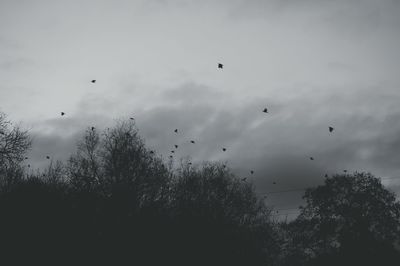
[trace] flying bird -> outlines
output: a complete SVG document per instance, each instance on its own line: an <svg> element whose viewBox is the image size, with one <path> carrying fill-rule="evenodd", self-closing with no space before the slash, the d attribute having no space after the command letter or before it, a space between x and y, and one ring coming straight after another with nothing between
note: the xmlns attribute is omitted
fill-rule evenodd
<svg viewBox="0 0 400 266"><path fill-rule="evenodd" d="M328 174L325 174L325 178L328 178Z"/></svg>
<svg viewBox="0 0 400 266"><path fill-rule="evenodd" d="M267 108L264 108L263 111L264 113L268 113L268 112Z"/></svg>
<svg viewBox="0 0 400 266"><path fill-rule="evenodd" d="M310 157L310 160L314 160L314 158L312 157Z"/></svg>
<svg viewBox="0 0 400 266"><path fill-rule="evenodd" d="M28 164L27 167L30 168L30 164Z"/></svg>
<svg viewBox="0 0 400 266"><path fill-rule="evenodd" d="M222 149L225 153L226 149L226 148L222 148Z"/></svg>
<svg viewBox="0 0 400 266"><path fill-rule="evenodd" d="M227 165L223 164L223 168L226 168L226 166Z"/></svg>
<svg viewBox="0 0 400 266"><path fill-rule="evenodd" d="M190 163L189 161L188 165L192 165L191 161Z"/></svg>
<svg viewBox="0 0 400 266"><path fill-rule="evenodd" d="M218 63L218 67L219 69L223 69L224 65L222 63Z"/></svg>
<svg viewBox="0 0 400 266"><path fill-rule="evenodd" d="M179 145L174 144L176 145L174 145L177 150L178 146Z"/></svg>
<svg viewBox="0 0 400 266"><path fill-rule="evenodd" d="M46 156L46 159L50 159L50 156Z"/></svg>
<svg viewBox="0 0 400 266"><path fill-rule="evenodd" d="M168 157L172 159L174 157L171 155Z"/></svg>
<svg viewBox="0 0 400 266"><path fill-rule="evenodd" d="M171 153L174 153L176 151L172 150L171 149Z"/></svg>
<svg viewBox="0 0 400 266"><path fill-rule="evenodd" d="M65 112L61 112L61 116L64 116L65 114Z"/></svg>
<svg viewBox="0 0 400 266"><path fill-rule="evenodd" d="M177 133L178 133L178 129L175 129L174 132Z"/></svg>
<svg viewBox="0 0 400 266"><path fill-rule="evenodd" d="M329 127L329 132L333 132L334 128L330 126Z"/></svg>
<svg viewBox="0 0 400 266"><path fill-rule="evenodd" d="M343 170L344 173L347 173L347 170Z"/></svg>
<svg viewBox="0 0 400 266"><path fill-rule="evenodd" d="M130 117L130 120L134 120L134 118L132 117Z"/></svg>
<svg viewBox="0 0 400 266"><path fill-rule="evenodd" d="M154 150L153 152L152 150L148 153L153 154L154 154Z"/></svg>
<svg viewBox="0 0 400 266"><path fill-rule="evenodd" d="M276 182L274 180L273 185L276 185Z"/></svg>
<svg viewBox="0 0 400 266"><path fill-rule="evenodd" d="M95 80L91 80L91 83L95 83L97 81Z"/></svg>
<svg viewBox="0 0 400 266"><path fill-rule="evenodd" d="M245 178L242 178L242 181L246 181L247 180L246 176Z"/></svg>
<svg viewBox="0 0 400 266"><path fill-rule="evenodd" d="M94 125L93 127L92 125L91 130L94 131L95 129Z"/></svg>
<svg viewBox="0 0 400 266"><path fill-rule="evenodd" d="M252 169L250 172L253 176L254 172Z"/></svg>
<svg viewBox="0 0 400 266"><path fill-rule="evenodd" d="M189 141L193 144L196 142L193 140Z"/></svg>
<svg viewBox="0 0 400 266"><path fill-rule="evenodd" d="M29 157L25 157L25 160L29 159L27 158Z"/></svg>

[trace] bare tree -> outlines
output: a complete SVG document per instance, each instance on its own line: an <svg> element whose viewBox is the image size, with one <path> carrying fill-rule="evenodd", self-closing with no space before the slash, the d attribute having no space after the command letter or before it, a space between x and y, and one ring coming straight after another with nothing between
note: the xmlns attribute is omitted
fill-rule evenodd
<svg viewBox="0 0 400 266"><path fill-rule="evenodd" d="M84 191L89 192L99 188L98 186L101 184L102 180L101 161L99 156L100 144L100 137L97 131L93 128L86 129L86 131L83 139L78 143L77 152L76 154L70 157L67 167L71 184L75 190Z"/></svg>
<svg viewBox="0 0 400 266"><path fill-rule="evenodd" d="M100 134L93 128L88 129L83 139L78 144L78 150L76 154L69 159L68 168L69 177L71 181L71 185L77 190L82 191L95 191L100 192L107 196L120 197L128 197L130 203L138 208L150 204L152 205L161 201L166 201L167 197L169 182L169 173L168 169L160 158L146 148L144 142L138 134L134 121L122 122L117 123L116 127L110 128Z"/></svg>
<svg viewBox="0 0 400 266"><path fill-rule="evenodd" d="M155 155L145 147L145 143L139 135L134 121L119 121L115 127L106 131L102 140L102 149L101 153L102 165L106 184L111 184L108 187L120 192L124 191L130 194L132 201L137 203L138 207L165 200L167 195L169 182L169 171L161 159Z"/></svg>
<svg viewBox="0 0 400 266"><path fill-rule="evenodd" d="M0 180L3 187L8 185L16 179L23 177L23 170L20 164L23 160L25 156L25 154L31 146L31 139L29 136L27 131L23 130L18 126L13 126L11 122L7 120L6 114L0 112Z"/></svg>
<svg viewBox="0 0 400 266"><path fill-rule="evenodd" d="M188 247L180 247L190 254L197 254L196 248L203 249L203 257L211 256L220 261L231 259L230 264L269 265L278 253L275 243L277 239L270 214L270 210L256 194L253 184L235 176L229 169L218 163L205 163L194 166L186 162L176 171L171 192L171 214L176 220L181 221L181 226L189 229L186 233L184 229L180 232L181 242L190 241L197 244L192 248ZM215 249L219 251L214 254Z"/></svg>
<svg viewBox="0 0 400 266"><path fill-rule="evenodd" d="M249 182L245 182L231 173L230 170L217 163L206 163L198 167L194 167L187 164L178 169L177 174L174 179L173 191L172 192L177 211L190 212L194 212L191 214L217 219L225 219L240 225L248 225L256 223L259 219L269 217L269 211L260 199L255 193L253 185Z"/></svg>

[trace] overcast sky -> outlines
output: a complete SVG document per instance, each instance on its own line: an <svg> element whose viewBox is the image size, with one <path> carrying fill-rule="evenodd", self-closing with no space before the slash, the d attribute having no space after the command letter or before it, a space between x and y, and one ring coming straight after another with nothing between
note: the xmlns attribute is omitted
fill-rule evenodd
<svg viewBox="0 0 400 266"><path fill-rule="evenodd" d="M113 125L115 119L135 117L137 125L148 146L167 157L174 144L180 145L176 157L191 156L195 161L212 160L227 161L234 172L253 181L260 193L312 186L323 182L323 175L344 171L369 171L381 177L399 177L383 181L390 189L400 192L400 0L201 0L138 0L46 1L0 0L0 108L12 120L30 129L34 142L29 161L34 167L43 167L47 153L56 160L67 158L75 149L75 143L89 125L102 129ZM271 194L269 203L281 208L290 208L298 205L302 192ZM224 63L224 69L217 69L218 62ZM333 133L328 133L328 125L335 128ZM264 107L268 107L269 115L262 112ZM196 140L195 146L188 143L190 139ZM179 127L178 137L172 132ZM256 172L250 177L250 168Z"/></svg>

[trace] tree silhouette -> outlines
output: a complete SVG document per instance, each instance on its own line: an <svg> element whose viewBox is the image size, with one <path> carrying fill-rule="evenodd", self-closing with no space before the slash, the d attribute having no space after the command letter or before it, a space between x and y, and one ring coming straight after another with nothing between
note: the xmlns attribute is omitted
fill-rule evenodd
<svg viewBox="0 0 400 266"><path fill-rule="evenodd" d="M400 204L396 199L395 195L384 188L379 179L368 173L356 173L349 175L336 175L325 180L325 184L316 188L311 188L306 191L304 197L306 204L301 210L301 214L288 228L291 235L289 248L292 254L287 256L287 261L292 256L299 261L307 261L313 265L337 265L341 264L376 265L384 260L387 266L390 260L397 260L397 264L400 258L394 247L400 236Z"/></svg>
<svg viewBox="0 0 400 266"><path fill-rule="evenodd" d="M97 131L89 128L86 131L83 139L79 141L77 148L77 152L75 155L71 156L68 162L67 169L71 184L76 191L89 192L100 189L99 187L103 180L99 150L100 148L100 137Z"/></svg>
<svg viewBox="0 0 400 266"><path fill-rule="evenodd" d="M179 247L187 256L209 258L214 258L214 262L206 261L201 262L208 264L240 265L242 264L263 265L274 260L274 256L278 253L275 242L277 238L270 217L270 211L261 200L257 197L252 184L242 181L221 164L213 163L207 163L198 167L193 167L186 163L181 166L174 178L172 189L171 213L180 222L182 242L193 242L197 245Z"/></svg>
<svg viewBox="0 0 400 266"><path fill-rule="evenodd" d="M0 179L1 189L7 189L12 183L17 181L19 178L23 177L23 170L20 164L25 158L25 154L29 149L31 145L31 140L29 136L27 131L22 130L19 126L13 126L11 122L7 120L7 116L3 113L0 112Z"/></svg>
<svg viewBox="0 0 400 266"><path fill-rule="evenodd" d="M244 178L236 177L225 164L211 162L194 165L190 161L182 162L179 167L174 167L171 160L166 162L155 152L146 148L144 140L139 136L134 120L120 121L114 127L102 132L93 127L87 129L77 146L77 150L66 163L49 161L48 167L36 173L25 171L21 164L31 143L28 133L14 126L1 113L0 118L0 253L4 262L7 256L13 259L13 264L28 264L24 259L57 264L99 264L122 265L128 264L149 265L283 265L376 265L384 260L386 265L390 265L389 261L400 261L395 245L399 244L400 228L400 204L396 200L395 195L384 188L379 180L370 174L360 173L337 175L326 179L324 185L306 190L304 197L306 203L297 219L292 222L276 223L272 218L271 211L257 195L254 186Z"/></svg>
<svg viewBox="0 0 400 266"><path fill-rule="evenodd" d="M78 143L78 149L76 154L69 159L68 167L71 183L75 190L83 192L95 191L109 197L125 194L130 197L131 204L135 203L138 208L148 204L152 205L157 201L165 201L169 183L169 172L163 161L146 148L144 142L139 136L133 121L123 122L118 123L114 128L109 129L100 135L96 130L88 129L85 134L84 138Z"/></svg>

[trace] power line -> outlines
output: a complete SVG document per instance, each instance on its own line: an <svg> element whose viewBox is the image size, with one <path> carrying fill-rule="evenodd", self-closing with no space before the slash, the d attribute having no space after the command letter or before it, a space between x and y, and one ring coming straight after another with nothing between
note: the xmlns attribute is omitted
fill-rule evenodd
<svg viewBox="0 0 400 266"><path fill-rule="evenodd" d="M399 179L400 177L381 177L383 178L379 178L382 179L386 180L389 179Z"/></svg>
<svg viewBox="0 0 400 266"><path fill-rule="evenodd" d="M299 210L299 207L295 207L297 208L287 208L277 209L273 209L273 211L277 211L292 210Z"/></svg>
<svg viewBox="0 0 400 266"><path fill-rule="evenodd" d="M303 188L291 189L285 190L273 191L262 193L261 193L262 195L269 194L285 193L288 192L300 191L304 191L309 188L311 187L306 187L308 188Z"/></svg>
<svg viewBox="0 0 400 266"><path fill-rule="evenodd" d="M313 187L304 187L302 188L290 189L284 190L272 191L261 193L258 194L260 195L277 194L290 192L303 191L307 190L308 189ZM400 179L400 177L383 177L378 179L385 180L396 179Z"/></svg>
<svg viewBox="0 0 400 266"><path fill-rule="evenodd" d="M272 212L274 212L270 215L275 216L289 215L296 214L300 211L299 207L295 207L297 208L289 208L273 209ZM265 193L259 193L262 195L272 194L276 194L290 192L300 191L304 191L310 187L306 188L301 188L284 190L267 192ZM383 178L378 178L382 180L399 179L400 177L381 177ZM280 213L278 212L281 211L289 211L291 212Z"/></svg>
<svg viewBox="0 0 400 266"><path fill-rule="evenodd" d="M290 213L281 213L271 214L271 216L284 216L291 215L295 215L298 213L296 212L297 213L292 212Z"/></svg>

